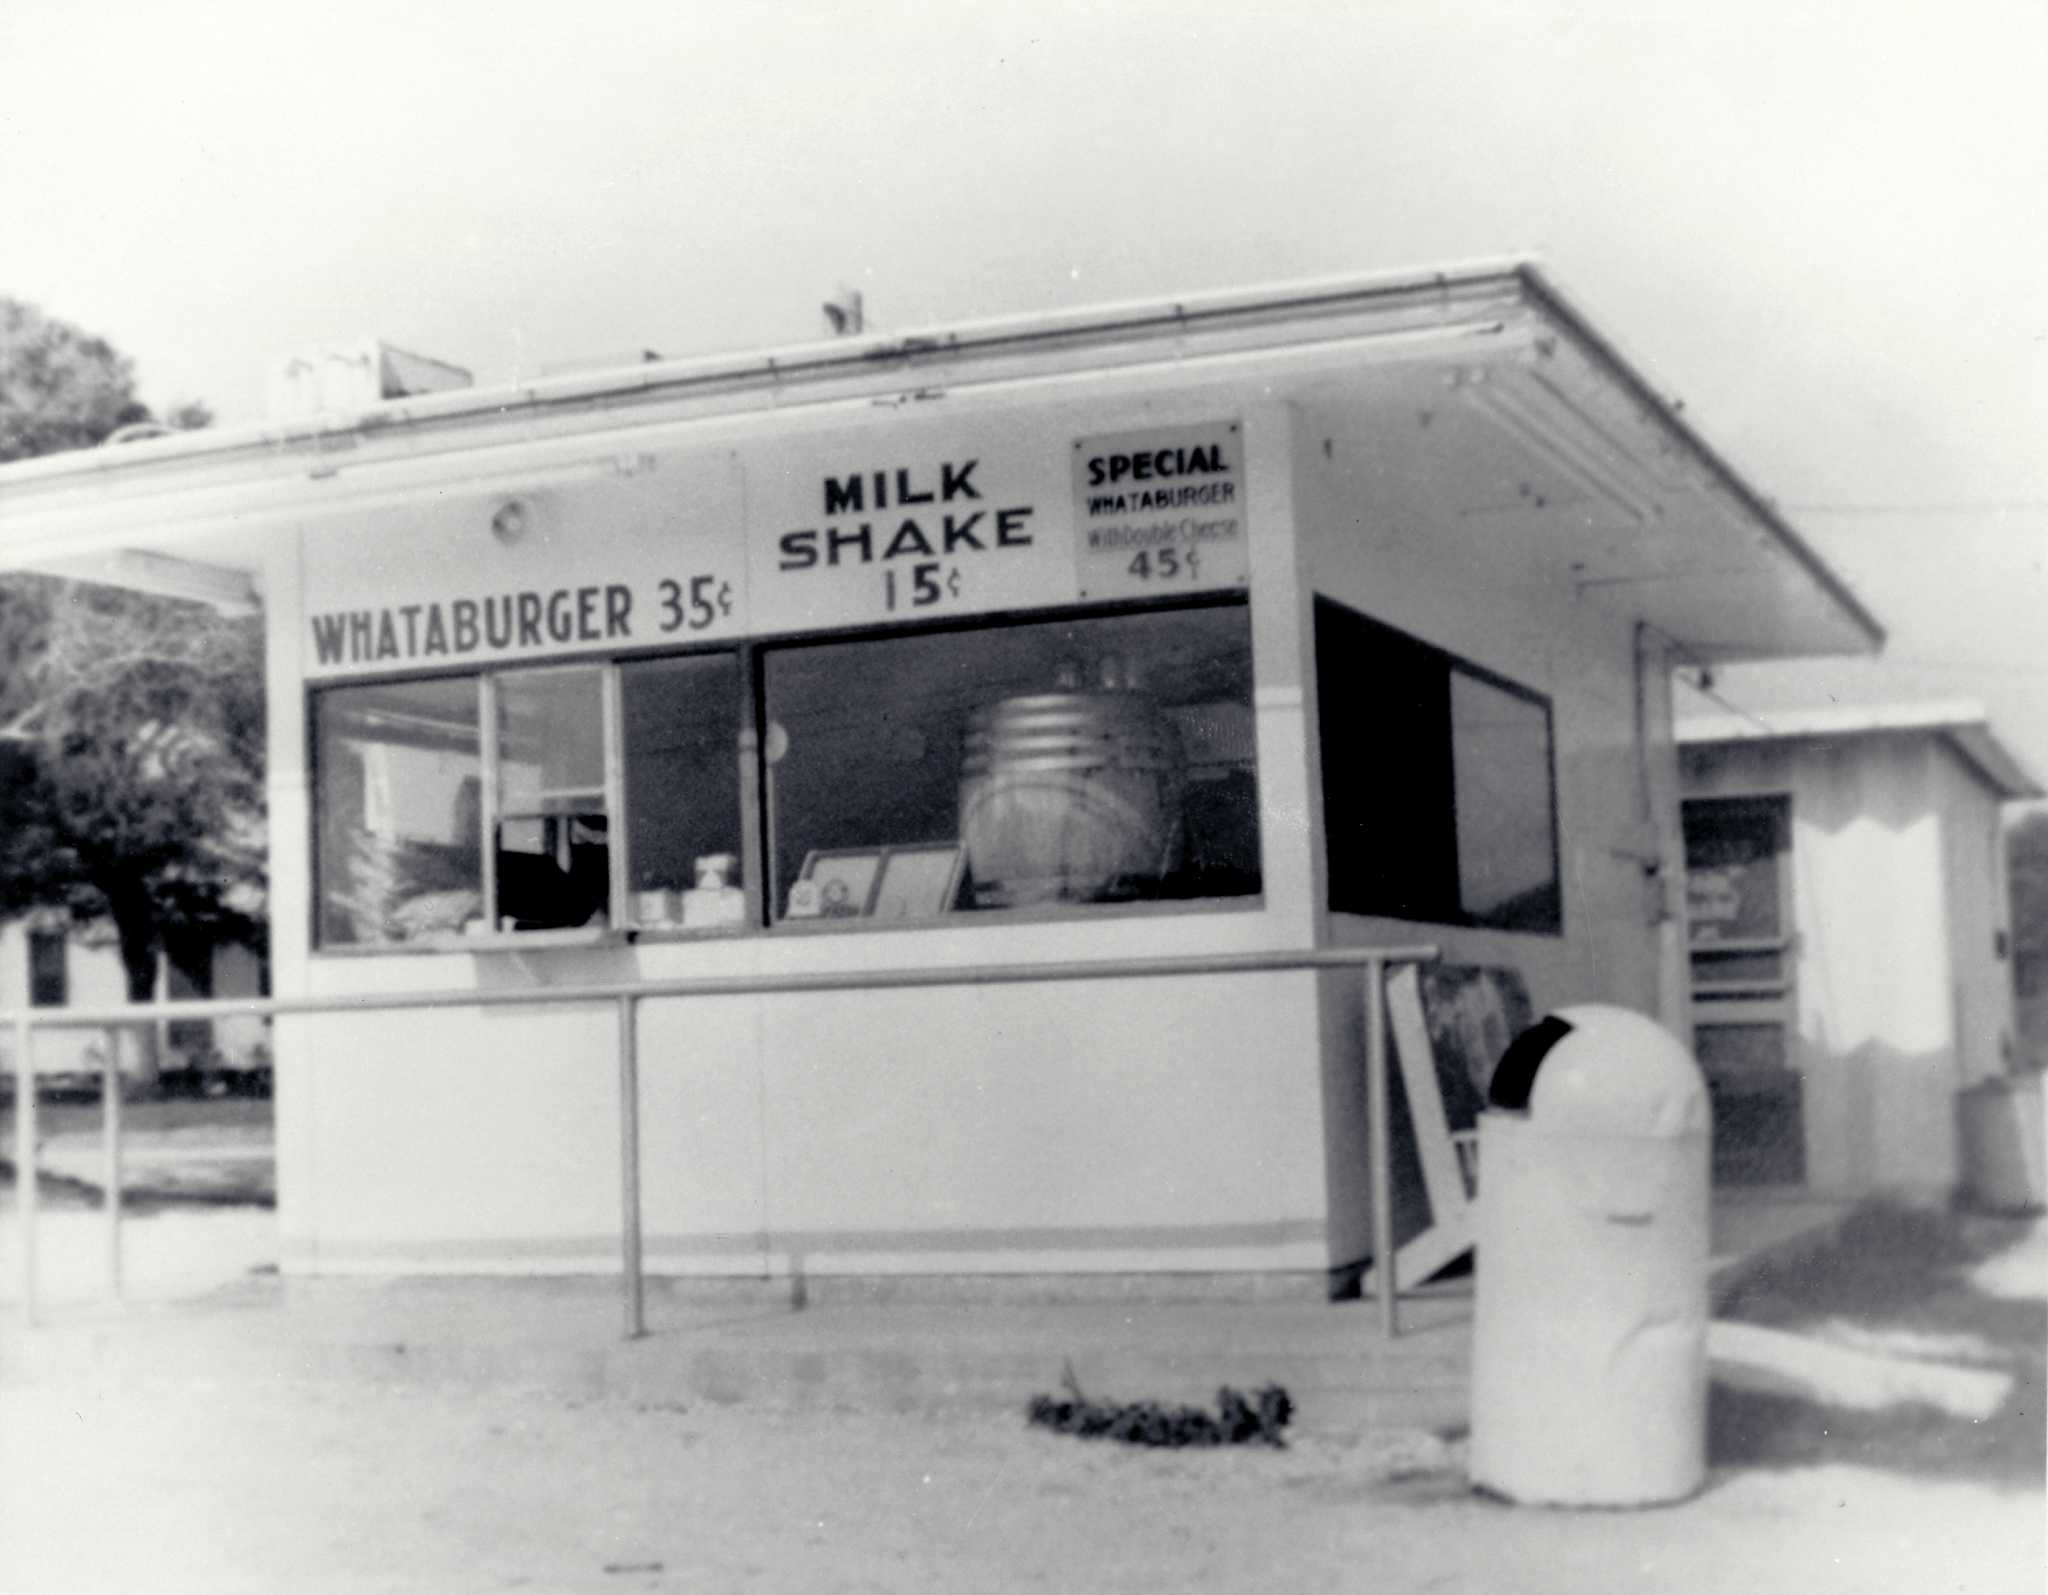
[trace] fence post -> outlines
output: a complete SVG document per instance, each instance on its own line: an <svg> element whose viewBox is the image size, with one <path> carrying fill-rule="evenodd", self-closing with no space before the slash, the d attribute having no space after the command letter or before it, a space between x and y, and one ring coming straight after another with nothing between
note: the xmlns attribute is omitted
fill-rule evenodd
<svg viewBox="0 0 2048 1595"><path fill-rule="evenodd" d="M122 1224L123 1220L121 1147L123 1104L123 1088L117 1031L111 1027L103 1033L105 1048L102 1086L104 1182L103 1209L105 1213L109 1296L116 1303L123 1298Z"/></svg>
<svg viewBox="0 0 2048 1595"><path fill-rule="evenodd" d="M617 998L622 1188L622 1255L627 1340L642 1338L646 1334L642 1258L639 1098L637 1051L636 1000L630 993Z"/></svg>
<svg viewBox="0 0 2048 1595"><path fill-rule="evenodd" d="M1371 1173L1374 1268L1377 1284L1376 1294L1382 1336L1389 1339L1398 1336L1398 1309L1392 1201L1390 1104L1387 1072L1384 961L1376 956L1364 964L1367 1081L1371 1142Z"/></svg>
<svg viewBox="0 0 2048 1595"><path fill-rule="evenodd" d="M31 1024L24 1014L15 1023L16 1202L19 1234L19 1263L23 1322L31 1327L37 1322L37 1285L36 1235L37 1211L36 1128L37 1098Z"/></svg>

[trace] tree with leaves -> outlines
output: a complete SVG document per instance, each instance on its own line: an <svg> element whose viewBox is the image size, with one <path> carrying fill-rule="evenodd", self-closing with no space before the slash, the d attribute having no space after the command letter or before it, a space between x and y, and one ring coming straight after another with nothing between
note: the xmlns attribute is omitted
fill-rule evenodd
<svg viewBox="0 0 2048 1595"><path fill-rule="evenodd" d="M174 407L160 423L135 393L132 364L105 342L16 299L0 296L0 463L99 444L125 431L183 430L207 424L212 419L204 406L188 400Z"/></svg>
<svg viewBox="0 0 2048 1595"><path fill-rule="evenodd" d="M189 970L224 939L260 944L264 912L263 695L261 621L222 617L206 606L46 575L11 573L0 576L0 749L6 813L0 820L0 918L43 907L64 909L75 925L109 925L121 951L131 1000L152 997L160 951ZM135 395L130 364L106 344L17 301L0 298L0 461L102 443L154 419ZM186 405L176 419L204 424L204 407Z"/></svg>

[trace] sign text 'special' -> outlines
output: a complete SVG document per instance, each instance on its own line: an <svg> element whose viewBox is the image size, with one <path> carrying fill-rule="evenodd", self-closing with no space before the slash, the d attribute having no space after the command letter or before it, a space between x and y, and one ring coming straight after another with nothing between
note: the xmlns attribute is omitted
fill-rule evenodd
<svg viewBox="0 0 2048 1595"><path fill-rule="evenodd" d="M1233 468L1220 443L1189 445L1112 452L1091 457L1087 460L1088 513L1092 516L1138 513L1195 506L1224 506L1235 500L1235 483L1228 478Z"/></svg>

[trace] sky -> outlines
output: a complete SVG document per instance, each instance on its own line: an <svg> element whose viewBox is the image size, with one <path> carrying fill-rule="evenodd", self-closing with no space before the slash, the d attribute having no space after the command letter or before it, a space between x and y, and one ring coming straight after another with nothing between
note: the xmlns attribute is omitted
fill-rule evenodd
<svg viewBox="0 0 2048 1595"><path fill-rule="evenodd" d="M246 0L7 0L0 8L0 290L106 337L134 359L148 401L205 400L225 424L261 420L269 369L298 349L372 336L470 368L482 384L621 359L775 347L823 335L820 304L844 285L864 293L871 329L905 331L995 315L1508 255L1530 255L1843 576L1891 632L1879 664L1722 674L1715 689L1740 709L1878 698L1975 698L2041 780L2048 775L2048 177L2048 7L2035 0L1515 4L1099 0L829 4Z"/></svg>

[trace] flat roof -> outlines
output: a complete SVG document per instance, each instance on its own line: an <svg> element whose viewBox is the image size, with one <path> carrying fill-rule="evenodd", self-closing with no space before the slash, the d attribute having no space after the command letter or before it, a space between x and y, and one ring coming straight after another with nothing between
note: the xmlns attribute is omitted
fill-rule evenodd
<svg viewBox="0 0 2048 1595"><path fill-rule="evenodd" d="M1677 741L1683 746L1791 740L1837 740L1868 736L1924 734L1946 741L2001 797L2013 800L2037 799L2047 795L2031 772L1995 733L1984 705L1973 700L1939 700L1860 706L1835 705L1800 709L1683 716L1674 727Z"/></svg>
<svg viewBox="0 0 2048 1595"><path fill-rule="evenodd" d="M303 420L214 429L0 466L0 568L55 568L141 546L253 569L254 529L396 491L430 494L488 466L497 479L572 449L638 446L700 425L784 427L805 410L856 407L863 424L914 424L984 394L1234 384L1295 405L1328 434L1356 438L1387 465L1388 513L1414 514L1459 547L1530 551L1590 601L1645 620L1682 642L1691 656L1713 661L1875 651L1884 629L1835 572L1531 262L1511 259L974 321L949 328L829 339L767 353L722 354L402 398ZM1417 427L1419 405L1443 424Z"/></svg>

